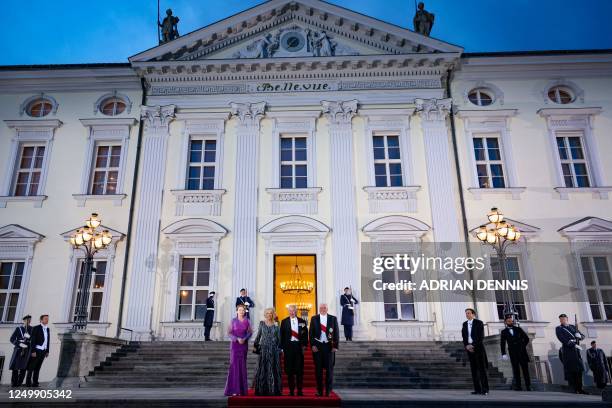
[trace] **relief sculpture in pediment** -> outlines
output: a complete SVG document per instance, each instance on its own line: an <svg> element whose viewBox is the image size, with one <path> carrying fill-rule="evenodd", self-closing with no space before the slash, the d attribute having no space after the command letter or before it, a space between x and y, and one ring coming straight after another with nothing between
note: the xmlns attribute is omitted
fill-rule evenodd
<svg viewBox="0 0 612 408"><path fill-rule="evenodd" d="M357 55L358 53L349 47L337 41L324 30L313 30L297 26L293 26L280 29L272 33L269 33L255 40L233 54L233 58L248 58L297 57L310 56L319 57L346 55Z"/></svg>

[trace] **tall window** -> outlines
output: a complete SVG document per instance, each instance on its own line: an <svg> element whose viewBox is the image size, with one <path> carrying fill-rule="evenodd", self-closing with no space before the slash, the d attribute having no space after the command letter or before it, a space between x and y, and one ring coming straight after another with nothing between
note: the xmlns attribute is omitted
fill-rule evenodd
<svg viewBox="0 0 612 408"><path fill-rule="evenodd" d="M24 262L1 261L0 264L0 322L14 322L16 315L18 301L22 282L24 266Z"/></svg>
<svg viewBox="0 0 612 408"><path fill-rule="evenodd" d="M581 256L581 265L586 287L587 297L589 302L593 320L612 320L612 275L611 275L609 258L605 256Z"/></svg>
<svg viewBox="0 0 612 408"><path fill-rule="evenodd" d="M586 157L584 152L583 139L583 133L580 131L556 131L556 139L557 145L565 187L590 187L590 182Z"/></svg>
<svg viewBox="0 0 612 408"><path fill-rule="evenodd" d="M307 188L307 137L302 137L282 135L280 142L280 164L281 168L280 177L280 188Z"/></svg>
<svg viewBox="0 0 612 408"><path fill-rule="evenodd" d="M88 321L96 322L100 321L103 301L104 299L104 291L106 280L107 262L102 260L98 261L94 261L89 288L89 295L87 308L88 312ZM76 315L78 311L78 307L81 297L81 287L83 283L85 268L85 263L83 259L78 262L78 270L79 270L73 305L73 320L76 319Z"/></svg>
<svg viewBox="0 0 612 408"><path fill-rule="evenodd" d="M117 194L117 185L118 181L121 157L121 145L117 145L105 143L98 143L95 148L95 153L91 176L90 190L90 194L95 195L102 195Z"/></svg>
<svg viewBox="0 0 612 408"><path fill-rule="evenodd" d="M213 139L191 139L189 145L189 160L187 173L186 190L211 190L215 188L215 169L217 142Z"/></svg>
<svg viewBox="0 0 612 408"><path fill-rule="evenodd" d="M504 169L499 137L495 134L475 134L473 138L474 155L475 159L479 186L481 188L504 188L506 184L504 176Z"/></svg>
<svg viewBox="0 0 612 408"><path fill-rule="evenodd" d="M15 167L15 171L13 187L13 194L16 196L34 196L38 195L39 185L41 177L45 151L45 145L29 145L21 145L19 159Z"/></svg>
<svg viewBox="0 0 612 408"><path fill-rule="evenodd" d="M400 155L399 136L381 135L373 136L373 150L374 156L375 178L376 187L403 186L401 159Z"/></svg>
<svg viewBox="0 0 612 408"><path fill-rule="evenodd" d="M182 321L203 320L205 312L206 300L208 296L210 273L210 258L188 257L184 257L181 261L181 267L179 283L178 309L177 320Z"/></svg>
<svg viewBox="0 0 612 408"><path fill-rule="evenodd" d="M383 292L383 296L385 315L385 320L389 321L398 320L414 320L415 318L414 297L412 292L408 291L395 291L385 290ZM382 274L382 279L383 283L399 282L402 280L411 281L411 276L410 271L398 270L385 270Z"/></svg>
<svg viewBox="0 0 612 408"><path fill-rule="evenodd" d="M518 257L514 256L506 256L506 263L507 279L510 281L518 281L522 280ZM527 315L523 291L519 290L511 291L514 307L518 314L519 320L527 320ZM491 257L491 266L494 280L502 281L506 279L506 277L502 276L499 259L495 257ZM495 291L495 295L497 307L498 319L503 320L504 318L504 300L503 291Z"/></svg>

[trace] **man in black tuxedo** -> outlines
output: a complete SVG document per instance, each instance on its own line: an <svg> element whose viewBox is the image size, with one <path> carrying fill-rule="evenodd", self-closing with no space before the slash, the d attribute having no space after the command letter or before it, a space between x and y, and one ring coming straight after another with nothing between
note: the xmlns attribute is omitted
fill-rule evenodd
<svg viewBox="0 0 612 408"><path fill-rule="evenodd" d="M240 291L240 295L241 296L237 297L235 306L237 307L241 305L245 307L245 316L250 319L249 311L251 307L252 308L256 306L253 300L248 296L247 291L244 287Z"/></svg>
<svg viewBox="0 0 612 408"><path fill-rule="evenodd" d="M469 359L474 387L472 394L478 394L487 395L489 391L487 372L487 368L488 362L486 352L483 341L484 339L484 326L483 322L475 318L475 311L471 308L466 308L465 313L467 320L463 323L462 332L463 343Z"/></svg>
<svg viewBox="0 0 612 408"><path fill-rule="evenodd" d="M48 328L49 316L45 314L40 316L40 324L34 327L32 331L31 344L31 354L28 366L26 378L26 387L39 387L39 373L45 358L49 356L50 340L50 329Z"/></svg>
<svg viewBox="0 0 612 408"><path fill-rule="evenodd" d="M297 379L297 396L303 396L303 385L304 353L305 349L308 345L308 330L306 326L306 321L296 316L296 305L289 305L288 308L289 317L282 320L280 328L281 346L284 356L284 369L288 378L288 382L290 393L293 397Z"/></svg>
<svg viewBox="0 0 612 408"><path fill-rule="evenodd" d="M325 395L329 397L333 384L333 368L335 361L335 353L338 349L339 342L338 323L336 316L327 314L328 308L327 304L321 304L319 307L319 314L312 317L310 325L310 343L314 358L317 387L316 396L323 396L323 370L326 370Z"/></svg>
<svg viewBox="0 0 612 408"><path fill-rule="evenodd" d="M531 387L528 363L530 362L527 347L530 340L527 334L519 327L514 325L514 319L512 314L505 315L505 323L506 327L501 331L501 340L500 344L501 348L502 359L507 361L508 357L506 353L506 342L508 345L508 352L512 367L513 373L513 389L518 391L522 390L521 383L521 371L522 369L526 390L531 392Z"/></svg>
<svg viewBox="0 0 612 408"><path fill-rule="evenodd" d="M210 336L211 329L213 325L214 319L215 304L214 300L215 292L211 291L206 301L206 309L204 321L205 333L205 341L211 341Z"/></svg>

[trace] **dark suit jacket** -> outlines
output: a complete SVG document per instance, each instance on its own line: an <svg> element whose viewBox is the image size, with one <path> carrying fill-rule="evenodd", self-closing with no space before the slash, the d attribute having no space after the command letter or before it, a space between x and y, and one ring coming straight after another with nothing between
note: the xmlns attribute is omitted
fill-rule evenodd
<svg viewBox="0 0 612 408"><path fill-rule="evenodd" d="M472 345L476 349L484 349L483 341L484 339L484 325L482 321L477 319L473 319L472 324L471 339L472 337ZM468 321L464 321L462 329L462 335L464 347L468 345Z"/></svg>
<svg viewBox="0 0 612 408"><path fill-rule="evenodd" d="M215 303L213 297L208 297L206 301L206 311L204 321L204 326L212 327L213 326L214 314Z"/></svg>
<svg viewBox="0 0 612 408"><path fill-rule="evenodd" d="M346 295L344 294L340 296L340 303L342 307L341 322L342 325L354 325L354 309L350 309L351 304L350 300L353 299L355 305L359 303L355 297L351 295Z"/></svg>
<svg viewBox="0 0 612 408"><path fill-rule="evenodd" d="M332 315L328 314L327 317L327 328L326 332L327 336L332 338L333 347L339 350L339 337L338 322L336 317ZM312 346L319 344L318 338L320 340L321 332L320 315L316 314L311 319L309 333L311 347Z"/></svg>
<svg viewBox="0 0 612 408"><path fill-rule="evenodd" d="M40 325L33 327L31 338L31 344L32 352L42 352L35 346L42 346L44 342L44 335L42 325L38 324ZM50 329L47 326L47 332L48 336L47 340L47 344L45 352L47 354L49 353L49 349L51 337Z"/></svg>
<svg viewBox="0 0 612 408"><path fill-rule="evenodd" d="M255 304L249 296L244 297L246 298L238 297L237 296L235 307L236 305L236 307L245 303L246 302L250 303L249 304L248 309L255 307Z"/></svg>
<svg viewBox="0 0 612 408"><path fill-rule="evenodd" d="M281 346L282 350L287 350L291 341L291 325L290 318L288 317L283 319L280 326ZM298 321L299 331L299 342L302 347L308 347L308 329L306 325L307 323L306 321L298 317Z"/></svg>
<svg viewBox="0 0 612 408"><path fill-rule="evenodd" d="M501 339L500 343L501 351L502 355L506 354L506 342L508 345L508 350L511 357L514 358L518 357L521 358L527 358L527 362L529 360L526 346L530 342L528 335L519 327L512 327L514 335L511 335L510 330L507 326L501 332Z"/></svg>

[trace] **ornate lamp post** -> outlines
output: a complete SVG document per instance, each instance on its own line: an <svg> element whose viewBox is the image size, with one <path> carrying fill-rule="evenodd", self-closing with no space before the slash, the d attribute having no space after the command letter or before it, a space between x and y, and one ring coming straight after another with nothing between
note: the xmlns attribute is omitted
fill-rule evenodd
<svg viewBox="0 0 612 408"><path fill-rule="evenodd" d="M521 235L520 231L516 227L509 224L505 221L503 213L497 208L492 208L487 216L490 223L481 225L476 235L479 240L483 243L492 246L496 251L503 280L509 281L509 277L507 272L506 257L505 253L507 246L518 241ZM513 315L514 320L518 322L518 314L514 306L513 295L511 291L502 290L504 305L503 313L504 317L509 314Z"/></svg>
<svg viewBox="0 0 612 408"><path fill-rule="evenodd" d="M88 306L91 277L93 266L93 260L94 254L100 250L107 248L112 243L112 234L107 230L98 230L101 224L101 220L97 213L92 213L89 219L86 220L86 225L82 228L78 229L70 238L70 243L74 249L81 249L85 256L85 268L84 273L81 279L81 283L79 289L81 295L77 297L76 314L72 331L83 331L87 328L88 314Z"/></svg>

